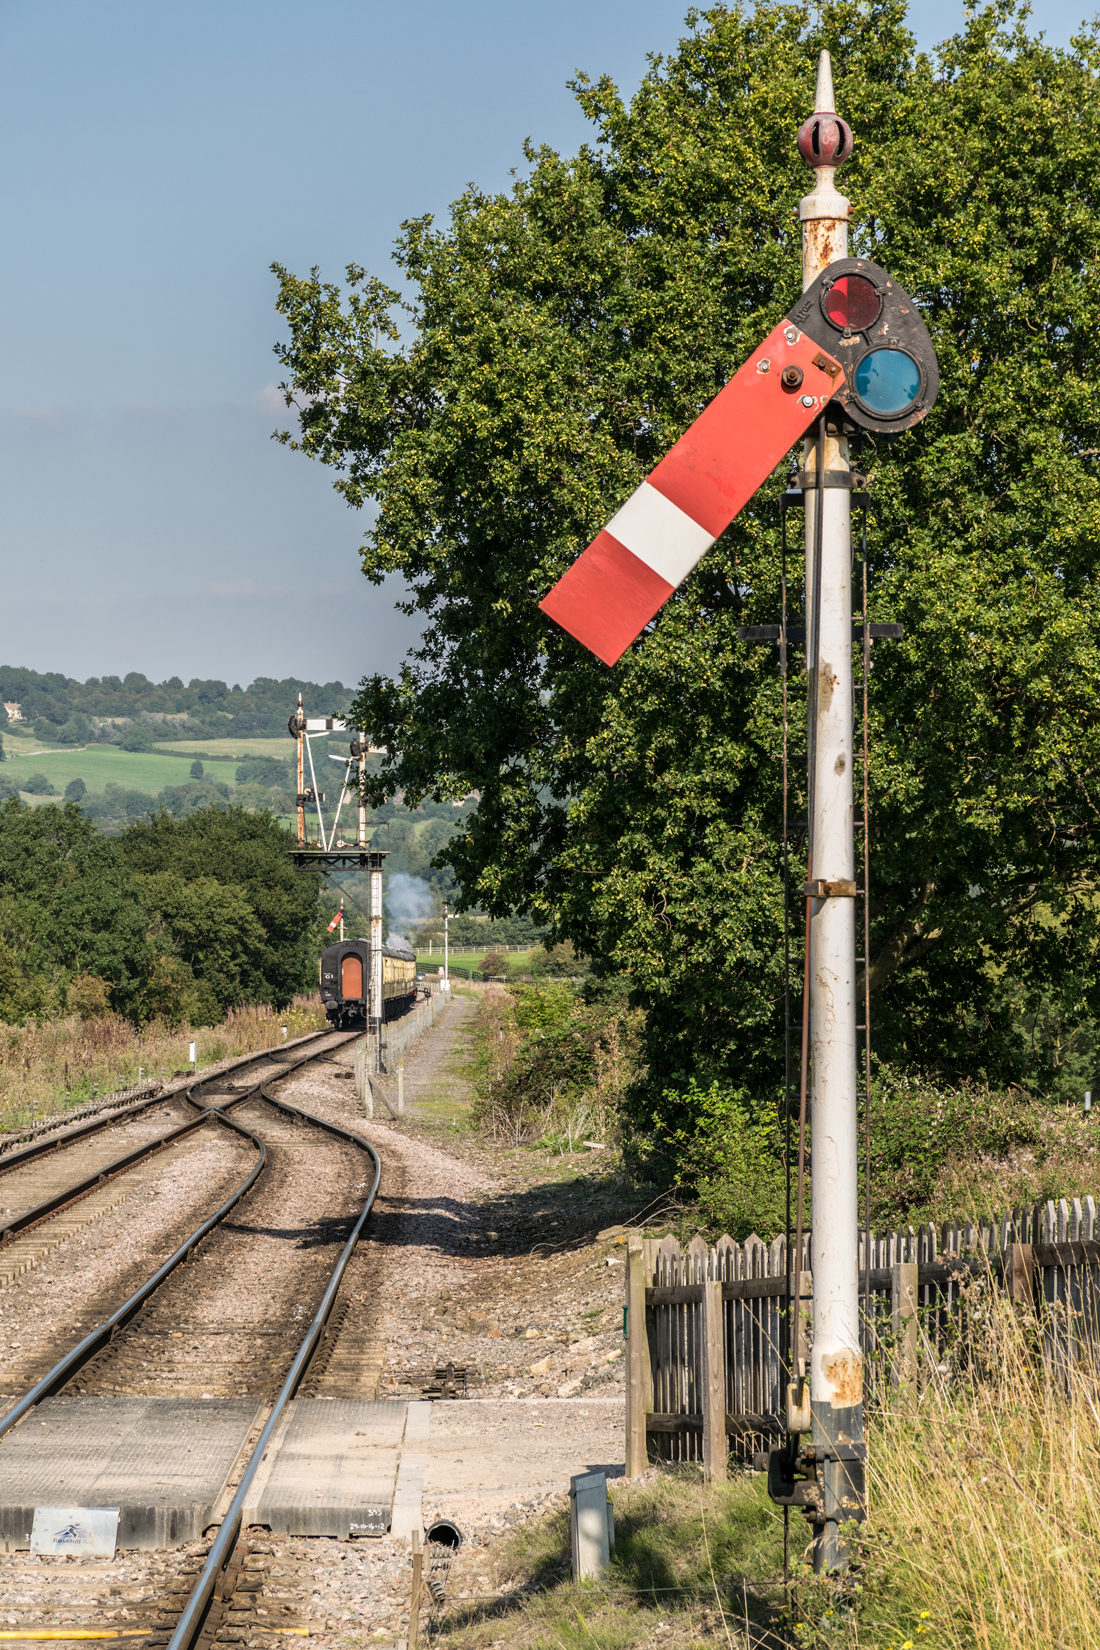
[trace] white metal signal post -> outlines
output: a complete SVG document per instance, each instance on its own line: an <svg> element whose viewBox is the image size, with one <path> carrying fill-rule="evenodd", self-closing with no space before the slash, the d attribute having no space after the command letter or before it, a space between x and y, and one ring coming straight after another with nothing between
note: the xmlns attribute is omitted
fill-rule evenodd
<svg viewBox="0 0 1100 1650"><path fill-rule="evenodd" d="M836 1526L864 1514L864 1445L858 1273L858 1152L857 1007L853 785L853 711L851 549L851 479L847 438L829 408L804 446L806 559L807 665L809 676L808 789L809 1010L814 1224L812 1233L813 1327L810 1378L813 1452L824 1503L815 1552L817 1569L834 1569L843 1559ZM835 167L852 152L851 132L836 116L829 54L821 53L814 114L799 133L799 152L815 169L815 189L800 201L804 292L833 264L848 257L848 200L834 189Z"/></svg>
<svg viewBox="0 0 1100 1650"><path fill-rule="evenodd" d="M835 111L829 56L821 54L815 111L799 132L799 151L816 173L815 189L801 201L803 293L539 604L545 614L612 667L797 442L806 439L798 490L806 511L806 634L809 707L807 922L808 1033L802 1098L812 1092L813 1204L812 1259L814 1314L808 1405L803 1369L794 1367L785 1421L789 1442L769 1454L769 1492L778 1503L803 1509L815 1528L815 1568L829 1571L847 1562L837 1527L863 1513L865 1472L858 1280L855 880L854 875L851 533L851 484L847 431L869 430L890 438L911 429L926 416L938 394L939 374L931 339L912 299L871 259L847 256L848 201L834 190L835 169L852 151L852 133ZM781 640L781 625L742 626L738 638L751 643ZM862 639L901 633L898 625L871 625L863 614Z"/></svg>

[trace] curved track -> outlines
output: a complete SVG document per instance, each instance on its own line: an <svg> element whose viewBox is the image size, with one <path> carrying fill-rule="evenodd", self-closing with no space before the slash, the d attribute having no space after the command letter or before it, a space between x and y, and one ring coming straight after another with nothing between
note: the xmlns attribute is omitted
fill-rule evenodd
<svg viewBox="0 0 1100 1650"><path fill-rule="evenodd" d="M367 1140L326 1120L275 1099L264 1088L262 1097L289 1115L315 1125L365 1151L373 1164L373 1176L365 1201L334 1266L322 1298L272 1406L270 1414L242 1474L236 1493L173 1631L167 1650L189 1650L212 1641L219 1623L210 1619L213 1611L231 1598L243 1569L246 1553L237 1546L245 1503L255 1475L287 1405L300 1386L316 1353L321 1350L343 1276L372 1210L380 1182L381 1160Z"/></svg>
<svg viewBox="0 0 1100 1650"><path fill-rule="evenodd" d="M223 1111L254 1096L265 1076L305 1057L312 1058L340 1047L347 1039L326 1029L282 1046L243 1056L175 1091L144 1098L56 1137L40 1140L0 1160L0 1290L35 1268L54 1250L100 1220L139 1190L165 1174L167 1166L201 1148L196 1133L211 1124L223 1143L213 1154L227 1160L228 1134L216 1127L215 1108L203 1103L209 1097ZM106 1313L102 1299L95 1316L81 1316L86 1329ZM250 1068L260 1067L257 1079L249 1082ZM180 1224L176 1240L189 1228ZM135 1266L130 1287L138 1281Z"/></svg>
<svg viewBox="0 0 1100 1650"><path fill-rule="evenodd" d="M0 1419L0 1438L43 1399L59 1391L109 1344L135 1317L172 1274L255 1186L267 1163L268 1151L265 1142L254 1132L225 1115L228 1107L240 1105L264 1092L265 1084L278 1079L269 1075L215 1106L202 1108L202 1115L162 1134L54 1193L46 1202L29 1208L7 1223L7 1229L23 1229L44 1219L112 1176L197 1129L220 1125L243 1139L257 1151L257 1161L221 1205L199 1223L167 1259L94 1328L70 1346ZM326 1032L324 1048L313 1048L290 1060L282 1049L247 1057L244 1064L276 1064L283 1076L351 1039ZM185 1097L194 1107L202 1104L193 1097L198 1089L214 1090L232 1074L222 1071L189 1086Z"/></svg>
<svg viewBox="0 0 1100 1650"><path fill-rule="evenodd" d="M218 1630L221 1615L241 1577L245 1550L238 1545L243 1509L254 1475L287 1405L313 1368L324 1364L339 1328L339 1311L333 1316L342 1280L375 1202L382 1170L378 1154L362 1136L275 1097L270 1088L284 1076L355 1038L322 1033L324 1045L287 1060L288 1051L266 1052L247 1063L267 1060L281 1068L238 1093L206 1093L217 1104L112 1162L93 1177L96 1185L104 1172L124 1172L132 1162L201 1127L232 1130L255 1154L255 1162L233 1191L118 1308L64 1353L0 1420L0 1438L44 1398L64 1390L134 1391L151 1364L163 1379L163 1356L171 1343L157 1342L150 1317L173 1290L173 1276L187 1260L214 1261L212 1293L223 1286L233 1266L249 1265L251 1250L271 1233L268 1225L295 1168L312 1197L319 1183L325 1186L327 1204L342 1203L345 1210L315 1221L316 1248L329 1250L343 1240L332 1264L313 1265L303 1292L318 1302L311 1318L264 1348L263 1362L279 1389L267 1388L266 1422L237 1483L236 1492L190 1591L177 1587L163 1602L154 1636L161 1645L170 1630L173 1650L209 1645ZM317 1145L304 1139L303 1130L320 1131L326 1143L325 1176L317 1176L315 1155L302 1176L303 1148ZM225 1088L232 1073L223 1071L189 1087L186 1097L196 1107L195 1090ZM252 1128L225 1112L255 1102L260 1113ZM265 1169L271 1170L273 1156L283 1164L265 1195L258 1187ZM192 1306L204 1288L191 1278L179 1286ZM247 1214L228 1228L227 1217L251 1193ZM334 1152L344 1154L343 1186L333 1175ZM349 1147L360 1166L365 1152L370 1171L358 1166L349 1182ZM280 1115L275 1131L262 1113L269 1106ZM200 1364L203 1384L211 1383L210 1363ZM355 1213L348 1214L349 1194L357 1187ZM87 1176L67 1189L78 1197Z"/></svg>

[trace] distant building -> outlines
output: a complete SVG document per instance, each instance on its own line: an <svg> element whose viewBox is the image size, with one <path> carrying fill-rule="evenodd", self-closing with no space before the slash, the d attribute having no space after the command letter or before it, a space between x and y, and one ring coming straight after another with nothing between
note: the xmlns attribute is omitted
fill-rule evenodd
<svg viewBox="0 0 1100 1650"><path fill-rule="evenodd" d="M20 704L15 702L10 703L5 702L4 707L8 715L10 721L19 721L23 720Z"/></svg>

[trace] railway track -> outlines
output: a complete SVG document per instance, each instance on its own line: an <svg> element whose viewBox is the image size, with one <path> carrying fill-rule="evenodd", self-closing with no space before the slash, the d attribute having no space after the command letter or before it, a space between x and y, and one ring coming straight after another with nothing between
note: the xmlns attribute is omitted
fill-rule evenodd
<svg viewBox="0 0 1100 1650"><path fill-rule="evenodd" d="M19 1211L23 1229L44 1231L59 1209L118 1176L186 1142L196 1128L228 1131L251 1161L231 1192L118 1307L62 1352L0 1419L0 1439L51 1394L150 1393L165 1396L243 1393L261 1400L259 1417L227 1488L234 1494L207 1555L187 1553L155 1606L150 1599L141 1610L150 1646L210 1644L215 1635L239 1640L244 1622L269 1643L273 1610L285 1625L290 1604L263 1578L271 1559L259 1553L247 1556L240 1542L241 1512L256 1469L292 1395L317 1390L350 1306L339 1294L377 1192L382 1165L363 1137L279 1099L271 1085L354 1039L325 1033L308 1051L267 1053L268 1070L241 1086L230 1081L239 1071L219 1073L190 1086L186 1098L202 1112L153 1135ZM287 1230L298 1223L294 1262L275 1277L271 1252L280 1245L285 1263ZM326 1187L324 1214L312 1214L318 1182ZM137 1625L124 1634L136 1643Z"/></svg>
<svg viewBox="0 0 1100 1650"><path fill-rule="evenodd" d="M164 1153L173 1156L172 1148L211 1123L212 1112L196 1098L203 1091L220 1100L220 1110L246 1100L259 1084L238 1081L253 1066L278 1069L307 1047L310 1058L347 1040L326 1030L312 1034L287 1047L246 1056L176 1092L144 1098L57 1134L53 1133L0 1156L0 1289L12 1282L66 1240L131 1196L134 1188L162 1170ZM154 1155L163 1160L152 1166Z"/></svg>

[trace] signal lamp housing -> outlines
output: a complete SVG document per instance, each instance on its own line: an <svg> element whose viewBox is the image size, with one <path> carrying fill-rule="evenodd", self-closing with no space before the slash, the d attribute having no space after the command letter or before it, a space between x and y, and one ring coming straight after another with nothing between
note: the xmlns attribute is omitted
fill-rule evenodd
<svg viewBox="0 0 1100 1650"><path fill-rule="evenodd" d="M789 313L790 320L844 366L845 382L832 398L852 424L885 435L898 435L918 423L930 410L939 392L939 370L930 335L911 298L882 268L869 259L852 258L835 261L815 281Z"/></svg>

